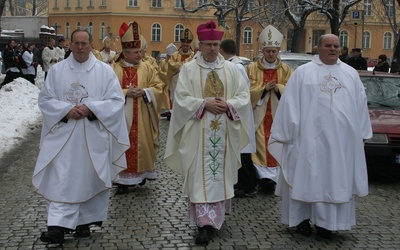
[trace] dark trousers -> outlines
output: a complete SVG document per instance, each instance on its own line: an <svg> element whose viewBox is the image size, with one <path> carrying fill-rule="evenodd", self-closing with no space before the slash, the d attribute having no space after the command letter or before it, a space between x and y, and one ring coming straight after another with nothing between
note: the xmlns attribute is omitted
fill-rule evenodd
<svg viewBox="0 0 400 250"><path fill-rule="evenodd" d="M242 166L238 171L238 182L239 183L235 184L235 189L243 190L245 191L249 191L256 188L257 184L257 175L256 168L255 168L251 159L251 154L249 153L242 153L241 156L241 160Z"/></svg>
<svg viewBox="0 0 400 250"><path fill-rule="evenodd" d="M1 87L11 82L15 79L22 76L20 72L16 72L8 71L7 70L5 78L2 84L1 83Z"/></svg>
<svg viewBox="0 0 400 250"><path fill-rule="evenodd" d="M35 75L28 74L24 74L23 77L24 78L29 81L33 84L35 84Z"/></svg>

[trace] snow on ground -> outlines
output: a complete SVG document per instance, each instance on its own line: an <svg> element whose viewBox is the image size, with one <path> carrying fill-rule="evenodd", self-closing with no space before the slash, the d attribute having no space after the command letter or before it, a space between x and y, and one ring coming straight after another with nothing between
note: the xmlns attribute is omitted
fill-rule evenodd
<svg viewBox="0 0 400 250"><path fill-rule="evenodd" d="M38 95L43 84L44 74L39 65L38 70L38 74L34 85L22 78L17 78L12 82L3 86L0 90L0 158L15 145L20 142L29 131L41 123L41 113L38 107ZM0 83L3 82L5 75L3 74L0 78Z"/></svg>

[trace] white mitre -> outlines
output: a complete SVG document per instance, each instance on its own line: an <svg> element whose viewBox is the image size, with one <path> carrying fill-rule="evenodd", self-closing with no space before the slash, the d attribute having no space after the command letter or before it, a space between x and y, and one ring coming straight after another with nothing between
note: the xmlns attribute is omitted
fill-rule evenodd
<svg viewBox="0 0 400 250"><path fill-rule="evenodd" d="M276 29L276 28L271 25L269 25L260 33L259 37L260 43L261 41L262 48L269 47L276 47L280 48L282 43L283 38L283 34Z"/></svg>

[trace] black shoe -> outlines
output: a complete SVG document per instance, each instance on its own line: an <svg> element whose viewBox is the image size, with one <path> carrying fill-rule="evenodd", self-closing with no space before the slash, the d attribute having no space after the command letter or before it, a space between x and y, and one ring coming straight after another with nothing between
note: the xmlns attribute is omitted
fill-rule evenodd
<svg viewBox="0 0 400 250"><path fill-rule="evenodd" d="M91 233L90 229L89 224L85 224L87 225L81 225L77 226L75 231L74 236L78 238L90 237Z"/></svg>
<svg viewBox="0 0 400 250"><path fill-rule="evenodd" d="M260 191L263 193L273 193L275 190L275 185L276 185L275 181L272 180L268 178L262 178L264 179L260 179L259 188L260 186Z"/></svg>
<svg viewBox="0 0 400 250"><path fill-rule="evenodd" d="M322 238L331 240L332 238L332 231L326 229L318 226L316 224L315 227L317 231L317 235L321 237Z"/></svg>
<svg viewBox="0 0 400 250"><path fill-rule="evenodd" d="M212 239L214 232L214 228L211 226L210 226L206 225L208 226L198 227L198 234L195 240L195 243L198 245L208 245L209 241Z"/></svg>
<svg viewBox="0 0 400 250"><path fill-rule="evenodd" d="M307 237L311 236L312 230L312 229L310 225L310 220L308 219L303 221L298 225L296 227L297 231L302 235Z"/></svg>
<svg viewBox="0 0 400 250"><path fill-rule="evenodd" d="M41 234L40 239L43 242L62 245L64 242L64 231L62 227L54 226L50 226L49 228L48 226L48 231Z"/></svg>
<svg viewBox="0 0 400 250"><path fill-rule="evenodd" d="M142 186L146 184L146 179L143 179L141 183L137 184L140 186Z"/></svg>
<svg viewBox="0 0 400 250"><path fill-rule="evenodd" d="M126 194L130 191L128 191L128 186L124 185L118 185L117 189L116 194Z"/></svg>
<svg viewBox="0 0 400 250"><path fill-rule="evenodd" d="M246 197L254 196L257 192L257 189L255 188L248 190L239 189L235 189L234 192L235 197L239 198Z"/></svg>

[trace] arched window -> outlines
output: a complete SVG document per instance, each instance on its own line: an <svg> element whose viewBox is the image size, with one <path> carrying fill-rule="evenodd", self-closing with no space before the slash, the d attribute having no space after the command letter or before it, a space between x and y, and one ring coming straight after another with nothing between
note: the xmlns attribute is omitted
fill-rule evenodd
<svg viewBox="0 0 400 250"><path fill-rule="evenodd" d="M70 38L70 26L69 22L66 22L65 27L65 34L66 32L65 36L66 38Z"/></svg>
<svg viewBox="0 0 400 250"><path fill-rule="evenodd" d="M159 23L155 23L152 25L152 29L151 33L152 33L151 37L151 41L161 41L161 25Z"/></svg>
<svg viewBox="0 0 400 250"><path fill-rule="evenodd" d="M362 48L367 48L368 50L371 46L370 40L371 40L370 32L366 31L363 33L362 42Z"/></svg>
<svg viewBox="0 0 400 250"><path fill-rule="evenodd" d="M175 26L174 33L174 42L180 42L180 36L181 34L184 30L185 29L183 25L182 24L178 24Z"/></svg>
<svg viewBox="0 0 400 250"><path fill-rule="evenodd" d="M251 44L252 42L252 28L250 27L246 27L244 28L244 32L243 43L246 44Z"/></svg>
<svg viewBox="0 0 400 250"><path fill-rule="evenodd" d="M340 47L343 48L344 46L348 47L348 31L344 30L340 31L339 39L340 41Z"/></svg>
<svg viewBox="0 0 400 250"><path fill-rule="evenodd" d="M106 29L105 22L101 22L100 29L100 39L102 40L106 35Z"/></svg>
<svg viewBox="0 0 400 250"><path fill-rule="evenodd" d="M384 44L383 48L386 49L392 49L392 34L389 32L385 32L384 37Z"/></svg>

